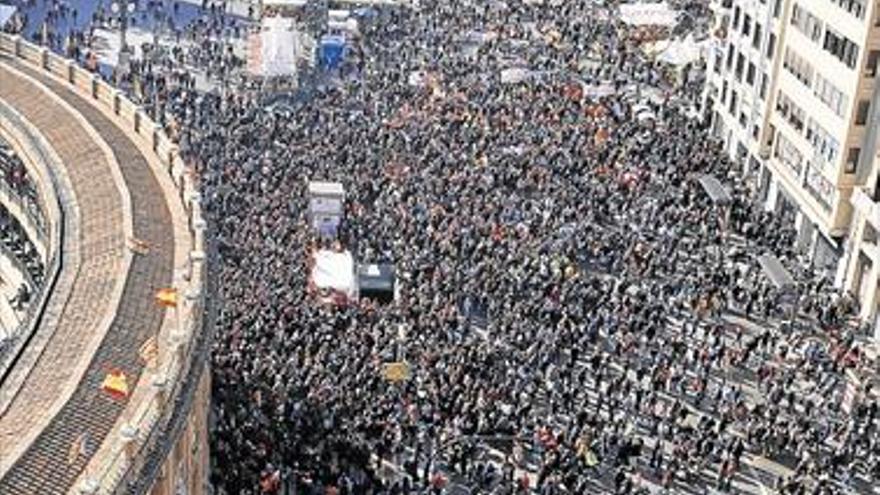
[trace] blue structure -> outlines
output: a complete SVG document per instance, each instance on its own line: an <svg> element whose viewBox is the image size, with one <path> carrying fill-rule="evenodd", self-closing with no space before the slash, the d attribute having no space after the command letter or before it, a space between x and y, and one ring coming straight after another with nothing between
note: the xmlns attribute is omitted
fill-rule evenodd
<svg viewBox="0 0 880 495"><path fill-rule="evenodd" d="M325 70L331 70L338 69L342 62L344 57L346 45L345 38L340 35L325 35L321 38L320 45L320 54L319 58L321 68Z"/></svg>

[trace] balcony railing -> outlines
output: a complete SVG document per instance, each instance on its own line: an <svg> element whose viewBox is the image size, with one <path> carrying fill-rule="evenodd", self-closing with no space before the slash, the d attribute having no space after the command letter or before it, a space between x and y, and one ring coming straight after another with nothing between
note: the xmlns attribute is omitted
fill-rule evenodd
<svg viewBox="0 0 880 495"><path fill-rule="evenodd" d="M202 381L202 375L209 370L208 362L218 308L215 281L204 269L203 274L204 289L193 300L191 326L184 334L192 336L187 343L181 341L184 351L175 354L174 361L167 367L171 370L165 379L174 386L166 397L159 401L155 398L147 409L138 425L149 425L138 453L130 460L126 460L124 449L120 451L113 465L122 468L122 473L109 471L103 475L111 477L112 482L99 484L108 487L116 487L110 492L114 495L141 495L147 493L159 476L160 469L179 438L189 418L196 392ZM210 266L216 258L215 243L208 241L209 249L206 265Z"/></svg>

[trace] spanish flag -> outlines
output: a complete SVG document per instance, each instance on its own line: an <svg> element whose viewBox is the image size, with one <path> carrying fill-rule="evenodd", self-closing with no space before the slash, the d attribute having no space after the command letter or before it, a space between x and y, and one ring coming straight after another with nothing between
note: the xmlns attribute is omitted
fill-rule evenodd
<svg viewBox="0 0 880 495"><path fill-rule="evenodd" d="M116 370L107 374L102 384L102 390L112 397L120 400L128 397L129 391L126 375L121 371Z"/></svg>
<svg viewBox="0 0 880 495"><path fill-rule="evenodd" d="M157 291L156 295L156 299L159 304L163 306L170 307L176 307L178 304L178 293L176 289L172 288L164 288Z"/></svg>

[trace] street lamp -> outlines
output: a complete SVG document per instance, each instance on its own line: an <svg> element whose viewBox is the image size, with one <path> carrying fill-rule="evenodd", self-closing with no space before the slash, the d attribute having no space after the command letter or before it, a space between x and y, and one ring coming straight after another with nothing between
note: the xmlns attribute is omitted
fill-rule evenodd
<svg viewBox="0 0 880 495"><path fill-rule="evenodd" d="M118 20L120 27L120 46L117 63L117 74L121 76L128 73L130 60L130 51L126 41L126 33L128 22L128 16L136 11L136 0L114 0L111 4L111 10Z"/></svg>
<svg viewBox="0 0 880 495"><path fill-rule="evenodd" d="M128 23L128 16L136 11L136 0L114 0L111 4L111 10L118 18L120 25L120 51L125 52L129 50L126 42L126 31Z"/></svg>

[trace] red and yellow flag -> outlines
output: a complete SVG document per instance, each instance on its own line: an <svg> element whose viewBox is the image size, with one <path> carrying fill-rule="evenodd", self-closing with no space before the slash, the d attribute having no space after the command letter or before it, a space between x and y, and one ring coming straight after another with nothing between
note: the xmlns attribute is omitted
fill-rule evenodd
<svg viewBox="0 0 880 495"><path fill-rule="evenodd" d="M116 370L107 374L102 384L102 390L114 398L119 399L124 399L128 397L129 392L129 388L126 375L121 371Z"/></svg>
<svg viewBox="0 0 880 495"><path fill-rule="evenodd" d="M178 293L176 289L172 288L164 288L157 291L156 295L156 299L159 304L163 306L170 307L176 307L178 304Z"/></svg>

